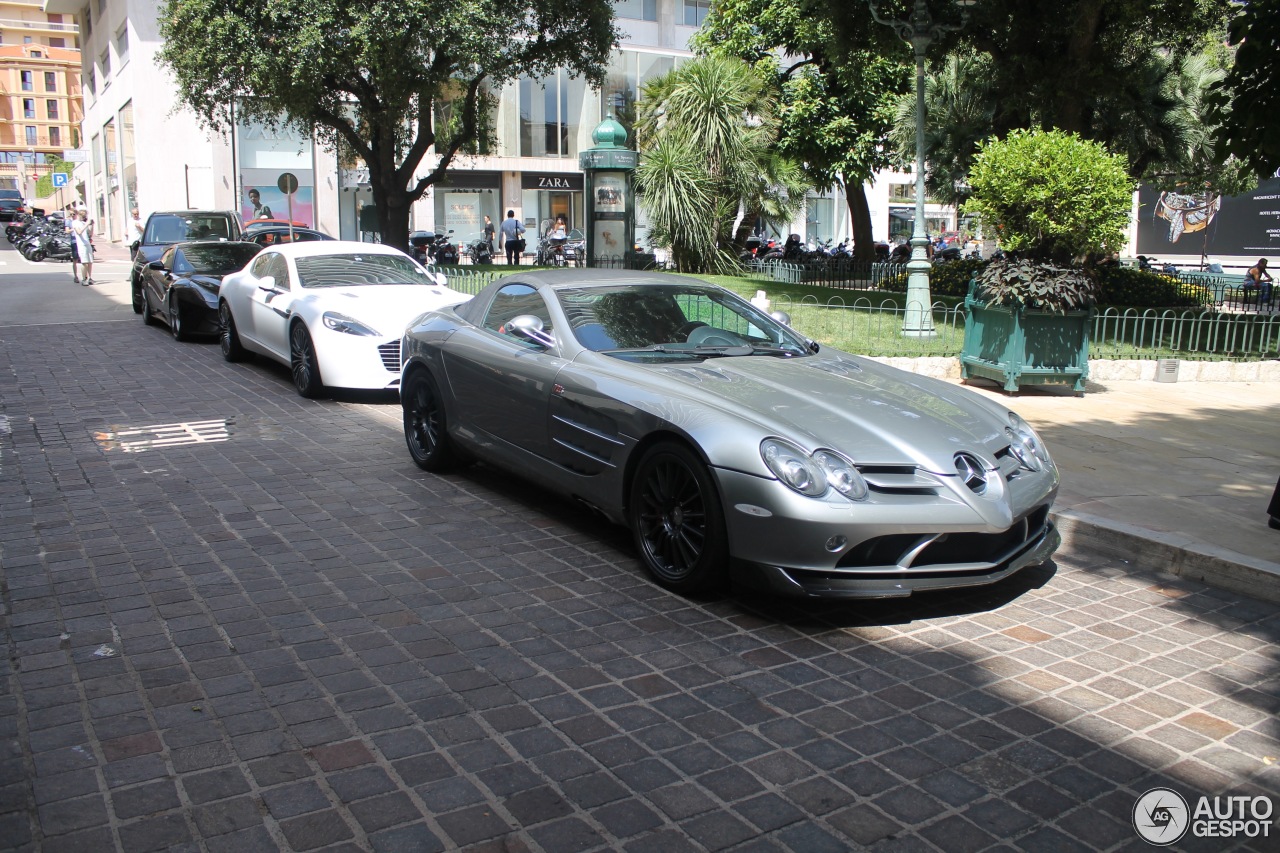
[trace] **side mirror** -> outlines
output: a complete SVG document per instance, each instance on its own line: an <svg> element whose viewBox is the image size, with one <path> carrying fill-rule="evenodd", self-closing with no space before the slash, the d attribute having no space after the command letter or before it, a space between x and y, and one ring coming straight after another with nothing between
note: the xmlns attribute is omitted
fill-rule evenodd
<svg viewBox="0 0 1280 853"><path fill-rule="evenodd" d="M158 261L153 261L148 264L148 268L152 270L159 271L164 271L165 268L162 261L156 260Z"/></svg>
<svg viewBox="0 0 1280 853"><path fill-rule="evenodd" d="M513 334L547 347L553 346L555 342L553 337L545 332L543 321L535 315L519 315L507 322L507 327Z"/></svg>
<svg viewBox="0 0 1280 853"><path fill-rule="evenodd" d="M259 289L263 291L273 293L277 292L275 280L273 276L266 276L259 280Z"/></svg>
<svg viewBox="0 0 1280 853"><path fill-rule="evenodd" d="M140 240L134 240L130 245L130 255L131 261L138 251L140 244Z"/></svg>

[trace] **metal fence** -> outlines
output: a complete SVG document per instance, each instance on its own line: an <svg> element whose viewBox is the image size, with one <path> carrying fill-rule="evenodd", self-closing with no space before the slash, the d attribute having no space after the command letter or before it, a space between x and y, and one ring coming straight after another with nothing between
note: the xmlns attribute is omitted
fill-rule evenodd
<svg viewBox="0 0 1280 853"><path fill-rule="evenodd" d="M1215 311L1107 309L1094 315L1089 357L1103 359L1153 359L1175 357L1190 360L1259 360L1280 358L1280 315L1239 314ZM965 318L963 304L952 307L936 302L932 310L936 334L931 337L906 337L901 332L906 309L889 299L877 304L862 296L849 303L837 296L821 304L812 295L796 301L782 295L774 299L771 308L789 313L792 327L806 336L848 351L875 356L958 356L963 347Z"/></svg>
<svg viewBox="0 0 1280 853"><path fill-rule="evenodd" d="M493 280L509 273L509 269L498 270L486 269L482 266L464 266L427 264L426 268L429 274L439 273L444 275L450 288L465 293L472 295L476 294Z"/></svg>
<svg viewBox="0 0 1280 853"><path fill-rule="evenodd" d="M1269 283L1265 283L1260 287L1256 285L1245 286L1243 274L1212 273L1185 271L1176 274L1180 293L1197 297L1203 296L1203 300L1222 310L1268 313L1280 309L1280 300L1275 288Z"/></svg>
<svg viewBox="0 0 1280 853"><path fill-rule="evenodd" d="M888 281L906 272L906 265L898 263L839 260L799 262L771 260L767 261L754 261L748 264L748 277L756 279L789 284L814 284L844 290L878 290Z"/></svg>

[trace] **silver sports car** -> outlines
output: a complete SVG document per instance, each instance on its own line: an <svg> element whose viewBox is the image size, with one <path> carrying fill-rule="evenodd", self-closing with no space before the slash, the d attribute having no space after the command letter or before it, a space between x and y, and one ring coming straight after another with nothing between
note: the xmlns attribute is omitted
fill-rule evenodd
<svg viewBox="0 0 1280 853"><path fill-rule="evenodd" d="M684 594L709 589L729 578L742 585L788 595L868 598L910 595L914 591L991 583L1049 558L1061 540L1048 515L1059 484L1058 473L1037 434L1017 414L968 390L818 345L728 290L678 276L594 270L521 273L497 280L466 304L426 314L408 328L402 347L402 402L407 445L416 464L435 472L477 458L583 502L630 528L643 564L659 584Z"/></svg>

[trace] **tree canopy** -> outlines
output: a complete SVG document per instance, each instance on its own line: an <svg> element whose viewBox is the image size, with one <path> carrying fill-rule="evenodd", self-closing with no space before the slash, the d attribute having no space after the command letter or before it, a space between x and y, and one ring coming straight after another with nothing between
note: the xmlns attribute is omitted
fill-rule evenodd
<svg viewBox="0 0 1280 853"><path fill-rule="evenodd" d="M367 164L384 242L407 247L409 205L443 177L456 156L485 136L493 91L522 76L540 78L559 68L599 83L616 39L611 0L577 0L568 4L543 0L472 0L465 4L435 0L168 0L160 11L161 63L175 74L181 99L211 128L226 128L232 103L241 116L271 124L292 124L335 146L344 146ZM433 146L437 159L421 174L423 158Z"/></svg>
<svg viewBox="0 0 1280 853"><path fill-rule="evenodd" d="M778 150L798 161L811 181L820 188L843 184L850 208L855 248L865 259L874 257L870 216L863 185L892 162L892 152L886 145L895 96L908 85L907 67L891 42L897 39L887 30L845 28L841 21L850 16L847 6L833 0L718 0L694 42L699 50L710 54L737 56L752 64L758 71L773 78L780 93Z"/></svg>
<svg viewBox="0 0 1280 853"><path fill-rule="evenodd" d="M1216 87L1213 95L1212 114L1218 121L1219 154L1229 153L1246 162L1259 177L1268 177L1280 170L1280 8L1280 0L1248 0L1230 26L1230 42L1237 46L1233 68Z"/></svg>

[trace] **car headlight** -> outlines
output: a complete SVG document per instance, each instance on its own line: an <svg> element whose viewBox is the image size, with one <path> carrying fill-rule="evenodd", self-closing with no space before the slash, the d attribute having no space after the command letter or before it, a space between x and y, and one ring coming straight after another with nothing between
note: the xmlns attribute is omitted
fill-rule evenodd
<svg viewBox="0 0 1280 853"><path fill-rule="evenodd" d="M762 442L760 450L762 458L766 465L785 485L801 494L811 497L821 497L831 487L852 500L863 500L868 494L867 484L852 462L833 451L819 450L810 455L795 445L780 439L770 438Z"/></svg>
<svg viewBox="0 0 1280 853"><path fill-rule="evenodd" d="M380 336L379 332L356 320L338 312L325 312L322 316L323 324L329 329L339 332L361 336Z"/></svg>
<svg viewBox="0 0 1280 853"><path fill-rule="evenodd" d="M1037 434L1021 417L1010 411L1009 416L1009 426L1006 430L1006 435L1009 439L1012 451L1027 468L1033 471L1039 470L1043 462L1048 461L1047 453Z"/></svg>

